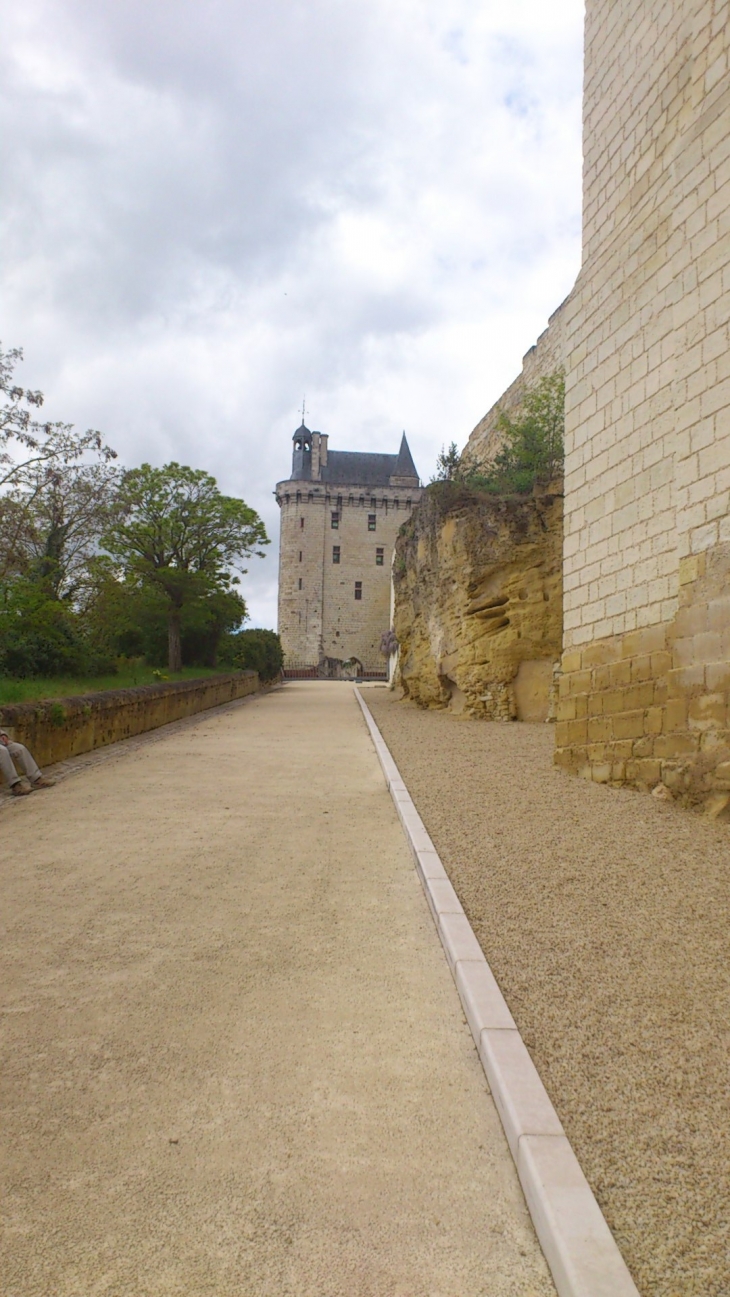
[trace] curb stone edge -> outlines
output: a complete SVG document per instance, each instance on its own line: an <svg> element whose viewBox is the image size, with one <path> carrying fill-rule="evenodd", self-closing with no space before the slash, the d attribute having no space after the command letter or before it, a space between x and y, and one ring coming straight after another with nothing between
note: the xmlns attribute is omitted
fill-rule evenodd
<svg viewBox="0 0 730 1297"><path fill-rule="evenodd" d="M404 782L357 685L353 689L369 731L431 911L513 1157L529 1211L559 1297L641 1297L570 1144L478 942Z"/></svg>

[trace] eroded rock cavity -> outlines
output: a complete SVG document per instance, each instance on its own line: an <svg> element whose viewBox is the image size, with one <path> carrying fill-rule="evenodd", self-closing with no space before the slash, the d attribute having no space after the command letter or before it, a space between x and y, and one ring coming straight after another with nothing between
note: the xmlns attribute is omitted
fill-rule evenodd
<svg viewBox="0 0 730 1297"><path fill-rule="evenodd" d="M407 696L423 706L435 706L488 719L542 721L553 718L555 673L562 641L562 496L496 498L448 482L432 485L397 539L394 567L394 627L400 645L399 680Z"/></svg>

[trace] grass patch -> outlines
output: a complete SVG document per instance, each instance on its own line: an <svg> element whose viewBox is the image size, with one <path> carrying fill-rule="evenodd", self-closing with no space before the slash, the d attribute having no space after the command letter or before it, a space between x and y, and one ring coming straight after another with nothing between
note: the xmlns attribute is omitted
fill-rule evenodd
<svg viewBox="0 0 730 1297"><path fill-rule="evenodd" d="M190 667L175 675L147 666L124 667L116 674L99 677L68 677L17 679L0 676L0 704L41 701L46 699L67 697L112 689L118 689L159 683L161 679L170 681L191 680L229 673L231 668L211 669Z"/></svg>

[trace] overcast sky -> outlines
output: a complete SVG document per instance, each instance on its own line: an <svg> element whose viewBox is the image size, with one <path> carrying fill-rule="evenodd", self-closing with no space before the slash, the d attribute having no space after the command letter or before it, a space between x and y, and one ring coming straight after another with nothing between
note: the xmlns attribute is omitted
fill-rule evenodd
<svg viewBox="0 0 730 1297"><path fill-rule="evenodd" d="M404 428L422 478L429 480L442 443L463 445L472 427L518 373L522 357L576 279L580 252L580 109L583 5L576 0L211 0L0 0L3 29L0 64L3 195L0 339L26 351L18 381L45 391L48 416L101 429L124 463L180 461L212 471L224 492L242 496L263 515L272 541L266 560L253 559L243 585L253 624L275 626L278 518L271 489L291 471L291 439L306 392L308 426L329 433L332 449L396 451Z"/></svg>

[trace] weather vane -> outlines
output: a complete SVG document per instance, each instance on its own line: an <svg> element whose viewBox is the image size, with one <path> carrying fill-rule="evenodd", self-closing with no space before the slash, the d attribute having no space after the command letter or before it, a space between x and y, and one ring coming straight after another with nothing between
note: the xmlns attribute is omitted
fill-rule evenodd
<svg viewBox="0 0 730 1297"><path fill-rule="evenodd" d="M303 397L302 410L302 426L306 425L305 424L305 413L306 415L305 397Z"/></svg>

